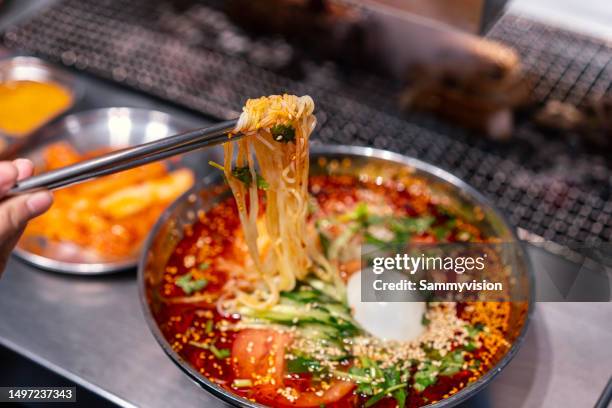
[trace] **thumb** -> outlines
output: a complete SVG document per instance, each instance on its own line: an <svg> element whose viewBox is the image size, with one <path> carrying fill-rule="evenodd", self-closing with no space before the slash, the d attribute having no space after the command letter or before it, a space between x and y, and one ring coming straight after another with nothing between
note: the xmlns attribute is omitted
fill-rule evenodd
<svg viewBox="0 0 612 408"><path fill-rule="evenodd" d="M1 276L12 249L16 244L28 220L43 213L52 205L52 196L50 192L45 191L35 193L17 196L0 203L0 276Z"/></svg>
<svg viewBox="0 0 612 408"><path fill-rule="evenodd" d="M19 234L20 230L24 227L29 220L45 212L52 205L52 196L50 192L46 191L43 191L34 193L21 195L8 199L0 204L0 239L5 242L11 237Z"/></svg>

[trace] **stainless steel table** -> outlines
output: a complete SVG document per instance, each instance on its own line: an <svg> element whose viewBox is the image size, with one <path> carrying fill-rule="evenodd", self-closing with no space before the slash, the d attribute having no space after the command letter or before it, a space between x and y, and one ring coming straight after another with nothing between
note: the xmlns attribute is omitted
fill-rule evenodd
<svg viewBox="0 0 612 408"><path fill-rule="evenodd" d="M223 405L191 381L164 354L148 330L140 308L134 271L103 277L79 277L60 275L35 269L12 259L0 283L0 343L104 397L122 406L157 407L210 407ZM464 407L589 407L593 405L612 371L612 303L542 303L538 305L524 345L510 365L489 388L466 403Z"/></svg>
<svg viewBox="0 0 612 408"><path fill-rule="evenodd" d="M0 343L17 352L122 406L167 407L212 406L216 401L190 381L165 355L149 332L141 312L134 272L99 278L64 276L34 269L12 260L0 284Z"/></svg>

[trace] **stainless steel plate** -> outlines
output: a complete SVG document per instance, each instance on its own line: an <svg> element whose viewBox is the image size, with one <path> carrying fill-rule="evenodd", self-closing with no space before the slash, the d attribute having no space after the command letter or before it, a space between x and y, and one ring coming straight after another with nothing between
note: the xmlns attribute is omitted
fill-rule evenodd
<svg viewBox="0 0 612 408"><path fill-rule="evenodd" d="M20 81L51 82L63 86L71 95L71 101L68 106L30 132L29 134L21 136L13 136L0 132L0 157L12 154L21 147L40 129L46 124L57 118L72 108L81 97L83 93L83 88L78 85L74 77L67 72L59 69L48 63L38 58L26 56L19 56L2 59L0 59L0 82L13 81Z"/></svg>
<svg viewBox="0 0 612 408"><path fill-rule="evenodd" d="M44 129L36 135L37 146L19 152L19 156L25 156L37 163L41 163L43 148L53 142L66 141L82 153L106 147L120 148L151 141L198 127L203 124L182 118L174 117L162 112L130 108L110 108L83 112L67 116L63 120ZM42 237L28 237L21 240L14 252L19 258L42 268L70 274L102 274L116 271L136 266L138 255L120 259L113 259L104 255L64 242L52 242ZM169 167L190 167L196 174L196 180L207 175L210 170L208 160L218 160L221 154L220 148L197 151L181 156L179 160L166 162Z"/></svg>
<svg viewBox="0 0 612 408"><path fill-rule="evenodd" d="M476 225L489 235L498 237L506 242L516 242L518 250L515 267L517 272L515 288L511 289L527 295L527 311L523 305L513 304L509 319L511 348L491 370L462 390L448 398L427 406L439 408L455 406L485 388L498 373L502 371L515 355L523 341L533 308L534 283L532 269L524 249L520 245L513 229L499 212L495 210L487 199L466 183L440 168L413 158L382 150L350 146L314 146L311 150L311 174L326 174L333 168L335 173L379 175L407 169L427 182L436 193L445 195L460 206L479 207L483 216ZM187 192L165 211L149 236L141 256L138 271L138 282L141 302L148 325L161 347L178 366L204 389L226 402L238 407L261 407L261 405L240 397L211 382L175 352L163 335L152 313L159 307L160 298L151 295L161 283L165 266L177 243L182 239L184 228L194 223L197 211L201 209L207 210L229 193L223 183L210 179L205 179ZM331 166L329 162L335 162L337 166Z"/></svg>

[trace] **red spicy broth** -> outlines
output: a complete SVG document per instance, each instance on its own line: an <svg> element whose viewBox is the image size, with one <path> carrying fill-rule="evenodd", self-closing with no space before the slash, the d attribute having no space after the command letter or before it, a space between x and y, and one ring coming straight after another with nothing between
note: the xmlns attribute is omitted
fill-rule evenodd
<svg viewBox="0 0 612 408"><path fill-rule="evenodd" d="M234 244L241 228L234 199L230 197L199 216L199 220L185 231L184 237L177 245L166 266L161 285L157 288L150 288L161 301L159 307L154 308L154 316L164 336L173 349L203 376L233 393L260 403L277 406L353 407L360 406L390 407L399 405L395 396L384 396L374 403L370 402L372 395L360 391L360 387L342 380L315 381L312 373L288 373L287 361L275 360L285 350L267 349L268 362L281 372L268 377L265 384L248 386L246 379L240 377L258 352L259 340L248 342L245 350L236 350L235 343L238 336L245 336L244 329L233 328L241 319L240 315L225 316L218 311L217 303L230 276L227 265L220 267L221 260L232 261L236 254ZM510 309L509 303L480 303L456 304L456 316L482 330L477 344L463 350L461 365L452 375L439 376L433 384L424 383L424 389L415 390L416 372L425 370L422 364L407 369L409 376L405 388L405 407L418 407L432 403L453 395L486 373L511 346L506 339ZM426 193L395 182L381 183L362 182L351 176L318 176L310 178L310 192L318 208L314 218L340 212L353 207L365 197L383 198L395 215L405 217L433 217L431 229L414 235L410 238L419 242L435 242L441 239L432 232L434 228L449 224L453 217ZM485 240L476 227L457 217L442 239L446 241L462 240L468 233L471 240ZM267 334L270 344L283 344L283 339L264 328L257 334ZM338 364L346 371L356 363L348 358ZM351 273L349 265L340 265L339 269L344 278ZM254 343L255 350L249 350L249 346ZM264 342L261 347L272 347Z"/></svg>

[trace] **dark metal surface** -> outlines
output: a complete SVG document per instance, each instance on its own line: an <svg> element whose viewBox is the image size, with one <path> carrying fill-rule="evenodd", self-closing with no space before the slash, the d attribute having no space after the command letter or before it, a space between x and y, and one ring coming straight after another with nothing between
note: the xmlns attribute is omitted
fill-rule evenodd
<svg viewBox="0 0 612 408"><path fill-rule="evenodd" d="M604 408L609 407L612 403L612 377L611 377L599 398L595 404L595 408Z"/></svg>
<svg viewBox="0 0 612 408"><path fill-rule="evenodd" d="M307 59L281 38L251 38L231 24L219 8L222 2L211 0L198 2L126 0L66 0L53 5L33 18L5 32L4 43L10 47L25 50L77 69L89 72L218 118L234 118L246 98L285 91L298 94L310 94L317 101L319 124L315 139L328 143L369 145L415 156L440 166L465 179L490 198L507 213L512 223L545 238L559 242L609 241L612 235L612 173L607 155L542 133L530 122L520 120L512 142L496 143L423 115L400 113L396 106L397 85L369 74L347 70L329 62ZM515 46L523 56L528 73L535 79L533 92L540 103L553 97L579 103L586 98L609 93L612 82L612 46L606 42L544 25L521 17L506 15L490 32L491 37Z"/></svg>
<svg viewBox="0 0 612 408"><path fill-rule="evenodd" d="M491 28L498 19L503 13L506 7L508 2L504 0L490 0L483 2L483 5L481 21L481 32L485 32Z"/></svg>

